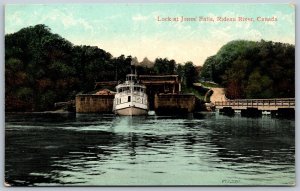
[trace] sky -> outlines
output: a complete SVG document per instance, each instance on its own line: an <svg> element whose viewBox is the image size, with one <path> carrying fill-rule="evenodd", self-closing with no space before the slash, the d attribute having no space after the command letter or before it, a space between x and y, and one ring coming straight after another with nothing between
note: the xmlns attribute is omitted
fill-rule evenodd
<svg viewBox="0 0 300 191"><path fill-rule="evenodd" d="M181 4L109 4L104 4L7 4L5 8L5 34L15 33L22 28L39 24L44 24L50 27L51 31L58 34L71 42L75 45L87 45L96 46L109 52L116 58L122 54L126 56L131 55L141 61L146 57L153 61L158 57L163 58L173 59L178 63L183 63L191 61L196 65L203 65L207 57L214 55L224 45L228 42L234 40L250 40L259 41L263 39L267 41L272 41L295 44L295 7L287 4ZM248 18L252 18L252 21L239 21L238 17ZM270 21L262 21L257 17L264 18L274 18ZM208 21L199 21L199 17L213 19ZM181 23L181 17L188 18L192 18L186 20ZM222 17L222 21L217 19ZM168 21L161 21L165 19ZM228 19L232 21L226 21Z"/></svg>

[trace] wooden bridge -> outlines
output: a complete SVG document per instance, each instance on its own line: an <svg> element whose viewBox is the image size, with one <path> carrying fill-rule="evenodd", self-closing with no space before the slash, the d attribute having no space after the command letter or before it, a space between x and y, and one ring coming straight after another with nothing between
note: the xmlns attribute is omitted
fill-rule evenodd
<svg viewBox="0 0 300 191"><path fill-rule="evenodd" d="M238 110L255 109L263 111L263 110L268 111L274 111L280 109L295 109L295 98L281 98L279 99L238 99L234 100L218 101L213 104L215 104L215 108L218 109L230 108L234 110Z"/></svg>

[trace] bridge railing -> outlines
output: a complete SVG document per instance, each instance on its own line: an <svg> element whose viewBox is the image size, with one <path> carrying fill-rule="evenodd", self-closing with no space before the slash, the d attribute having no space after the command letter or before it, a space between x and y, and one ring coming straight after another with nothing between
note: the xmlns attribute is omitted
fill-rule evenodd
<svg viewBox="0 0 300 191"><path fill-rule="evenodd" d="M290 108L295 107L295 98L279 98L281 99L275 98L277 99L237 99L233 100L219 101L215 102L215 106L231 107L231 106L250 107L261 107L259 106L266 107L283 107Z"/></svg>

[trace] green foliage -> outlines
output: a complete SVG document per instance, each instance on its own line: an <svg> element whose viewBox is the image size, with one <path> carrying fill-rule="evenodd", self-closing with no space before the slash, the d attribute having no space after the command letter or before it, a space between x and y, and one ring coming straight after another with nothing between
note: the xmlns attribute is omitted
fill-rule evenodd
<svg viewBox="0 0 300 191"><path fill-rule="evenodd" d="M192 87L183 86L182 89L183 92L186 93L193 93L198 99L203 100L205 99L205 92L209 91L206 89L201 90L197 89L196 89Z"/></svg>
<svg viewBox="0 0 300 191"><path fill-rule="evenodd" d="M200 83L205 87L210 88L220 88L222 87L218 84L206 81L204 81Z"/></svg>
<svg viewBox="0 0 300 191"><path fill-rule="evenodd" d="M222 85L226 88L226 96L231 99L240 98L260 98L293 97L295 96L295 49L294 45L287 44L276 42L267 42L263 40L259 42L241 40L237 41L232 41L223 46L216 55L207 58L203 66L200 76L203 79L213 81Z"/></svg>
<svg viewBox="0 0 300 191"><path fill-rule="evenodd" d="M123 55L120 56L116 58L112 58L111 62L112 64L112 66L116 72L115 80L117 81L119 80L123 80L125 79L127 74L131 72L131 56L127 57L126 57Z"/></svg>
<svg viewBox="0 0 300 191"><path fill-rule="evenodd" d="M148 70L149 73L169 75L176 74L180 76L183 80L183 85L187 87L192 87L194 82L195 83L198 79L198 74L194 65L192 62L186 62L184 65L180 64L175 64L177 63L173 60L168 60L167 58L161 59L163 58L157 58L155 61L154 65L153 70Z"/></svg>
<svg viewBox="0 0 300 191"><path fill-rule="evenodd" d="M185 85L188 87L192 87L194 82L196 82L197 78L198 75L196 70L195 67L192 62L187 62L183 67L184 79Z"/></svg>
<svg viewBox="0 0 300 191"><path fill-rule="evenodd" d="M94 85L95 81L115 80L116 72L119 72L119 76L123 78L130 67L130 57L125 58L124 55L117 58L112 59L111 54L97 47L87 46L75 46L71 43L58 35L51 33L50 29L44 25L36 25L36 26L24 28L17 32L5 36L5 76L6 90L5 95L7 104L5 109L16 111L26 110L30 111L45 110L52 109L54 102L63 101L67 101L74 98L75 92L86 92L94 90Z"/></svg>
<svg viewBox="0 0 300 191"><path fill-rule="evenodd" d="M250 74L249 79L245 92L247 96L247 98L251 98L255 97L259 98L272 97L272 81L268 76L264 75L263 75L257 70L253 72Z"/></svg>
<svg viewBox="0 0 300 191"><path fill-rule="evenodd" d="M58 93L52 90L47 90L47 91L39 95L41 96L38 97L38 101L37 108L39 110L44 110L48 108L52 108L53 106L53 104L57 98L56 98L58 94L56 94Z"/></svg>
<svg viewBox="0 0 300 191"><path fill-rule="evenodd" d="M215 56L210 56L212 57L208 57L205 62L202 69L201 76L204 80L208 80L212 81L214 76L216 76L215 73L215 60L216 60Z"/></svg>
<svg viewBox="0 0 300 191"><path fill-rule="evenodd" d="M16 94L17 97L25 101L31 101L32 95L33 97L33 92L31 88L29 87L21 87L17 89Z"/></svg>
<svg viewBox="0 0 300 191"><path fill-rule="evenodd" d="M161 59L163 58L157 58L155 61L154 65L154 69L153 67L155 73L158 74L175 74L175 70L176 64L175 60L168 60L167 58Z"/></svg>

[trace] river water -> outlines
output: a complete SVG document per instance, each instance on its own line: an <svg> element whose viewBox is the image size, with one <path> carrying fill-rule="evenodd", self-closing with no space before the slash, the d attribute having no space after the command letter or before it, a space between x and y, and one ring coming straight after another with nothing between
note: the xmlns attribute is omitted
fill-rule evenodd
<svg viewBox="0 0 300 191"><path fill-rule="evenodd" d="M157 116L135 117L120 117L112 115L94 114L83 115L69 114L25 113L21 114L6 114L5 143L5 181L14 186L87 185L228 185L293 185L295 181L295 119L281 119L264 116L257 118L247 118L236 115L232 117L226 116L216 113L204 113L196 118L191 116L183 117Z"/></svg>

